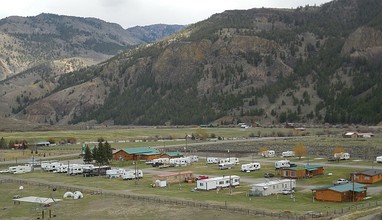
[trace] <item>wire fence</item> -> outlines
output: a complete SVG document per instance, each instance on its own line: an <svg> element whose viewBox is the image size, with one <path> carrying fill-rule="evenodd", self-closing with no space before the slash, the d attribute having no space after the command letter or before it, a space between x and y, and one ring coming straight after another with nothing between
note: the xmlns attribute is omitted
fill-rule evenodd
<svg viewBox="0 0 382 220"><path fill-rule="evenodd" d="M260 210L236 207L227 205L211 204L212 203L175 199L162 198L155 196L150 196L136 195L93 188L85 187L77 187L55 184L43 183L38 181L14 179L6 178L8 179L0 179L0 184L4 184L9 183L21 185L30 185L42 187L47 187L51 189L74 192L75 191L80 191L87 194L96 195L115 197L151 203L155 203L173 205L197 208L231 212L237 213L242 215L258 217L267 217L283 219L290 219L301 220L317 218L322 219L331 219L335 216L339 216L359 210L382 206L382 201L375 201L342 208L323 212L309 212L303 215L300 215L289 212L271 212L264 210Z"/></svg>

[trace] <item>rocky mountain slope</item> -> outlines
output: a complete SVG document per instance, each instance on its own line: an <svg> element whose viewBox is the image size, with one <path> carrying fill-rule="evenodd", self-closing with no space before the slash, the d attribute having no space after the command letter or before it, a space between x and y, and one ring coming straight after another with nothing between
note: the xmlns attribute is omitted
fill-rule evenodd
<svg viewBox="0 0 382 220"><path fill-rule="evenodd" d="M382 120L382 74L382 66L379 61L382 54L381 46L382 2L377 0L336 0L320 6L306 6L291 10L279 9L259 9L227 11L190 26L184 30L162 41L128 50L100 64L63 75L57 79L55 88L44 96L26 105L18 105L17 117L35 122L56 124L79 123L101 123L155 125L200 124L224 125L240 122L267 124L290 122L313 123L351 123L376 124Z"/></svg>
<svg viewBox="0 0 382 220"><path fill-rule="evenodd" d="M7 116L19 112L34 101L44 98L57 87L57 81L61 75L93 65L110 58L118 53L141 44L151 43L156 41L180 30L185 27L180 25L165 25L161 24L129 29L123 29L120 25L106 22L95 18L85 18L47 14L41 14L34 17L24 17L12 16L0 20L0 108L1 116Z"/></svg>

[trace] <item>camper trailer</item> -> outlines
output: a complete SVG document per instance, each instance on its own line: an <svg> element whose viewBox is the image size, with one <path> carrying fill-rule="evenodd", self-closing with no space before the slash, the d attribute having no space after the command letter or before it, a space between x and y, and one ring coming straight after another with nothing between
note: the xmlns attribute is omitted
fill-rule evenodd
<svg viewBox="0 0 382 220"><path fill-rule="evenodd" d="M191 163L196 162L200 161L199 160L199 157L195 155L192 155L184 157L189 160L190 160Z"/></svg>
<svg viewBox="0 0 382 220"><path fill-rule="evenodd" d="M219 160L219 158L213 157L207 157L207 164L218 164Z"/></svg>
<svg viewBox="0 0 382 220"><path fill-rule="evenodd" d="M378 163L382 163L382 156L378 156L377 158L376 156L376 162Z"/></svg>
<svg viewBox="0 0 382 220"><path fill-rule="evenodd" d="M261 166L260 163L251 163L247 164L242 164L241 167L241 171L244 172L249 172L253 171L260 170Z"/></svg>
<svg viewBox="0 0 382 220"><path fill-rule="evenodd" d="M157 167L165 165L168 165L170 163L170 159L168 158L156 158L158 159L154 159L151 161L151 165L154 167Z"/></svg>
<svg viewBox="0 0 382 220"><path fill-rule="evenodd" d="M230 175L232 176L227 176L219 177L204 179L197 180L197 185L196 189L201 190L211 190L219 188L232 187L234 187L240 185L240 177L235 175Z"/></svg>
<svg viewBox="0 0 382 220"><path fill-rule="evenodd" d="M338 159L341 160L346 160L350 159L350 154L345 152L340 152L342 153L336 153L334 154L334 158L338 160Z"/></svg>
<svg viewBox="0 0 382 220"><path fill-rule="evenodd" d="M30 172L32 171L32 167L30 166L24 166L18 165L20 166L15 166L9 167L9 172L14 174L18 174Z"/></svg>
<svg viewBox="0 0 382 220"><path fill-rule="evenodd" d="M230 163L239 164L239 158L235 157L230 157L228 158L223 158L218 160L218 164L226 163Z"/></svg>
<svg viewBox="0 0 382 220"><path fill-rule="evenodd" d="M68 169L68 174L71 175L78 175L83 173L83 168L82 166L77 164L72 164L74 165L70 165Z"/></svg>
<svg viewBox="0 0 382 220"><path fill-rule="evenodd" d="M191 164L191 162L190 158L185 158L181 157L183 158L171 158L169 162L169 164L171 167L186 166L190 164Z"/></svg>
<svg viewBox="0 0 382 220"><path fill-rule="evenodd" d="M281 161L276 161L275 163L275 167L276 169L287 168L291 167L290 161L288 160L279 160Z"/></svg>
<svg viewBox="0 0 382 220"><path fill-rule="evenodd" d="M104 176L106 175L106 171L111 169L111 167L109 166L96 166L92 167L83 167L83 171L82 173L84 177L100 176Z"/></svg>
<svg viewBox="0 0 382 220"><path fill-rule="evenodd" d="M122 177L122 176L125 171L124 169L109 169L111 170L106 170L106 177L111 178L117 178Z"/></svg>
<svg viewBox="0 0 382 220"><path fill-rule="evenodd" d="M222 163L218 164L219 169L222 170L226 169L230 169L235 166L235 163L231 162L224 162L226 163Z"/></svg>
<svg viewBox="0 0 382 220"><path fill-rule="evenodd" d="M266 150L268 151L263 151L261 154L261 156L268 158L269 157L275 157L275 151L273 150Z"/></svg>
<svg viewBox="0 0 382 220"><path fill-rule="evenodd" d="M122 175L122 179L125 180L130 180L138 178L143 178L143 171L138 169L136 173L135 170L125 170L125 171Z"/></svg>
<svg viewBox="0 0 382 220"><path fill-rule="evenodd" d="M250 195L259 196L266 196L274 194L282 194L284 190L287 190L293 193L296 186L296 180L294 179L283 179L281 180L276 180L263 183L253 184L251 189L249 193Z"/></svg>
<svg viewBox="0 0 382 220"><path fill-rule="evenodd" d="M282 157L294 157L295 156L295 152L293 151L284 151L286 152L282 152Z"/></svg>

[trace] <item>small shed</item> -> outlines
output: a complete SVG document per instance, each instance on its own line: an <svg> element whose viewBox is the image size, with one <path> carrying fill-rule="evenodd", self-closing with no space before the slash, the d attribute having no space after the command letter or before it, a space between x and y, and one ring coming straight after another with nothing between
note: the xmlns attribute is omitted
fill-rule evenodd
<svg viewBox="0 0 382 220"><path fill-rule="evenodd" d="M352 181L359 183L370 184L376 183L382 181L382 170L374 169L369 169L371 170L367 170L360 172L356 172L352 173L350 177Z"/></svg>
<svg viewBox="0 0 382 220"><path fill-rule="evenodd" d="M254 184L252 185L252 189L249 191L250 195L261 196L267 196L269 195L282 193L282 191L286 189L289 190L294 189L296 186L296 180L294 179L282 179L280 180L275 180L262 183Z"/></svg>
<svg viewBox="0 0 382 220"><path fill-rule="evenodd" d="M165 181L168 183L166 184L172 183L170 184L176 183L180 183L185 182L186 179L188 179L192 178L193 174L193 172L191 171L184 171L180 172L177 172L162 174L154 176L153 177L153 182L155 183L156 180Z"/></svg>
<svg viewBox="0 0 382 220"><path fill-rule="evenodd" d="M349 182L349 183L339 185L329 186L320 187L312 189L313 194L313 198L320 201L341 202L361 201L366 197L367 193L367 188L365 185L353 182Z"/></svg>
<svg viewBox="0 0 382 220"><path fill-rule="evenodd" d="M283 168L280 172L280 176L284 178L292 178L296 179L303 178L309 178L315 176L322 175L324 174L324 170L323 166L311 165L304 165L306 166L295 167Z"/></svg>

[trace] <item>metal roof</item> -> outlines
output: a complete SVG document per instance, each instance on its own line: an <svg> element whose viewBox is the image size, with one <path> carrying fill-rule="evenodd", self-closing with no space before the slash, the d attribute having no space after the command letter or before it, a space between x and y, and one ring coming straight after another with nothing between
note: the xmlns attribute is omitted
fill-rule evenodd
<svg viewBox="0 0 382 220"><path fill-rule="evenodd" d="M167 152L166 154L171 157L183 156L184 155L180 152Z"/></svg>
<svg viewBox="0 0 382 220"><path fill-rule="evenodd" d="M362 192L367 190L364 188L366 185L353 182L349 182L349 183L337 185L331 186L324 186L311 189L314 190L322 190L327 189L339 192L345 192L347 191Z"/></svg>
<svg viewBox="0 0 382 220"><path fill-rule="evenodd" d="M382 170L374 169L369 169L371 170L367 170L359 172L355 172L352 174L361 174L369 176L373 176L377 175L382 174Z"/></svg>
<svg viewBox="0 0 382 220"><path fill-rule="evenodd" d="M142 154L149 155L160 154L160 152L156 149L149 147L139 147L137 148L123 148L122 150L126 152L128 154Z"/></svg>

